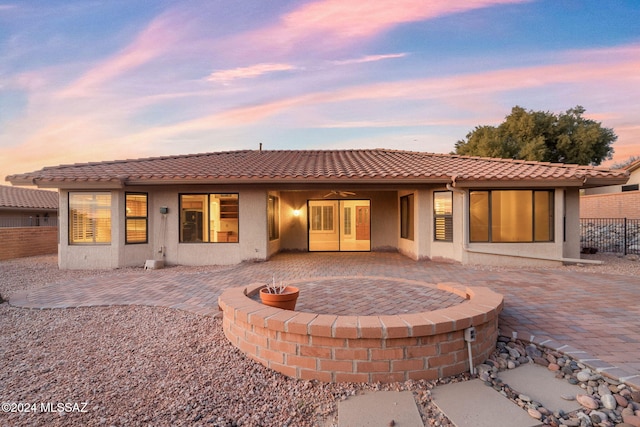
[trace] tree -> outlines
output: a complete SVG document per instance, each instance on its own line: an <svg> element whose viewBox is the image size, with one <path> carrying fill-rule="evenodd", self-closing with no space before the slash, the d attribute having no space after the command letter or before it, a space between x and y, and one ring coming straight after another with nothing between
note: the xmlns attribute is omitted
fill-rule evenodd
<svg viewBox="0 0 640 427"><path fill-rule="evenodd" d="M601 123L582 117L586 110L580 105L557 115L549 112L534 111L515 106L500 126L478 126L466 136L466 140L455 142L455 154L476 156L506 158L549 162L572 163L584 165L599 165L603 160L611 159L613 152L612 143L618 139L612 129L602 127Z"/></svg>

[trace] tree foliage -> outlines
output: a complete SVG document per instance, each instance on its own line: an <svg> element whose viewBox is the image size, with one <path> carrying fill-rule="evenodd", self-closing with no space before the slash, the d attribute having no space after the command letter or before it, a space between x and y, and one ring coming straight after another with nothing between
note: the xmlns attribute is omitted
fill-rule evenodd
<svg viewBox="0 0 640 427"><path fill-rule="evenodd" d="M550 162L573 163L584 165L599 165L603 160L611 159L613 152L612 143L618 139L612 129L602 127L601 123L582 117L586 110L580 105L559 114L539 111L526 110L516 105L500 126L479 126L466 135L466 140L460 140L455 145L455 153L463 155L517 159Z"/></svg>

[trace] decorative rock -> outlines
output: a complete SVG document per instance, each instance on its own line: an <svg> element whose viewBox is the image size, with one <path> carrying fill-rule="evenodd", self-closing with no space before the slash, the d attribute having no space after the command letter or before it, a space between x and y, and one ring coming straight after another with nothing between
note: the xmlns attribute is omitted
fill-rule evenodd
<svg viewBox="0 0 640 427"><path fill-rule="evenodd" d="M629 424L634 427L640 427L640 416L634 415L629 415L625 416L623 413L623 420L624 422Z"/></svg>
<svg viewBox="0 0 640 427"><path fill-rule="evenodd" d="M604 421L608 420L608 416L604 413L599 411L591 411L589 415L593 423L598 424Z"/></svg>
<svg viewBox="0 0 640 427"><path fill-rule="evenodd" d="M546 367L550 364L549 363L546 358L540 357L534 357L533 359L535 363L540 365Z"/></svg>
<svg viewBox="0 0 640 427"><path fill-rule="evenodd" d="M550 363L547 367L549 370L554 371L558 371L560 370L560 366L558 364L554 363Z"/></svg>
<svg viewBox="0 0 640 427"><path fill-rule="evenodd" d="M528 396L523 394L519 394L518 397L521 400L526 402L530 402L531 401L531 397Z"/></svg>
<svg viewBox="0 0 640 427"><path fill-rule="evenodd" d="M534 345L528 345L525 349L526 354L533 359L533 358L538 357L542 357L542 352Z"/></svg>
<svg viewBox="0 0 640 427"><path fill-rule="evenodd" d="M567 401L573 401L575 400L575 396L567 394L563 394L562 393L561 398Z"/></svg>
<svg viewBox="0 0 640 427"><path fill-rule="evenodd" d="M640 403L640 391L632 391L630 394L631 400L632 400L635 402L636 402Z"/></svg>
<svg viewBox="0 0 640 427"><path fill-rule="evenodd" d="M580 404L586 408L591 409L597 409L599 406L598 402L590 396L582 394L577 394L576 399Z"/></svg>
<svg viewBox="0 0 640 427"><path fill-rule="evenodd" d="M529 408L527 411L530 416L536 419L540 419L542 418L542 414L537 410L534 408Z"/></svg>
<svg viewBox="0 0 640 427"><path fill-rule="evenodd" d="M628 403L627 399L623 396L619 394L614 395L614 397L617 402L617 404L623 408L626 408L628 404Z"/></svg>
<svg viewBox="0 0 640 427"><path fill-rule="evenodd" d="M507 368L510 369L515 369L517 365L516 364L516 363L510 360L507 363Z"/></svg>
<svg viewBox="0 0 640 427"><path fill-rule="evenodd" d="M612 394L610 390L607 386L606 384L600 384L598 387L598 394L601 396L607 395L611 395Z"/></svg>
<svg viewBox="0 0 640 427"><path fill-rule="evenodd" d="M617 407L617 402L615 398L612 394L605 394L601 396L601 400L604 407L608 409L613 410Z"/></svg>
<svg viewBox="0 0 640 427"><path fill-rule="evenodd" d="M591 373L588 371L584 370L577 373L576 378L581 382L587 382L591 376Z"/></svg>

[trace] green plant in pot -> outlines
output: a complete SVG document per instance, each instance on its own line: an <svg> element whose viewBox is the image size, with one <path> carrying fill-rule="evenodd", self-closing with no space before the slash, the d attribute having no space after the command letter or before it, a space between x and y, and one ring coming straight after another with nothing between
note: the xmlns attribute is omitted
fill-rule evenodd
<svg viewBox="0 0 640 427"><path fill-rule="evenodd" d="M294 310L299 293L299 288L292 286L287 286L281 280L280 284L276 284L275 277L273 277L271 283L266 284L263 288L260 289L260 298L263 304L270 306L287 310Z"/></svg>

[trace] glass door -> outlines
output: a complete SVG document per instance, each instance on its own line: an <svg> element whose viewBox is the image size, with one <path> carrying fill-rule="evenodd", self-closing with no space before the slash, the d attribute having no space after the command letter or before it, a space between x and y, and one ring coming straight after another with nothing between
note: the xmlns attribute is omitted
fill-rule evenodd
<svg viewBox="0 0 640 427"><path fill-rule="evenodd" d="M370 200L309 200L308 205L308 231L309 251L370 251Z"/></svg>

